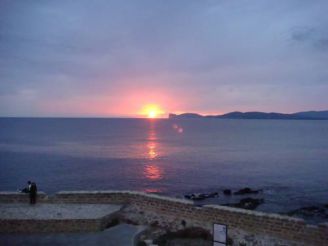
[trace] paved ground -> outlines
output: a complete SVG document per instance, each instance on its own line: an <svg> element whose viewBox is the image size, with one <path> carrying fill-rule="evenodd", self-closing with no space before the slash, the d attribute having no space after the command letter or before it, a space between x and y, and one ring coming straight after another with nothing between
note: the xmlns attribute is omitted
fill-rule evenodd
<svg viewBox="0 0 328 246"><path fill-rule="evenodd" d="M14 204L0 204L0 219L60 219L93 219L100 218L104 216L108 215L120 210L121 206L117 205L99 204L36 204L34 205L18 203Z"/></svg>
<svg viewBox="0 0 328 246"><path fill-rule="evenodd" d="M146 228L142 226L137 226L125 224L121 224L114 227L105 230L101 232L85 233L65 233L43 234L0 234L0 245L6 246L35 245L50 245L48 246L55 245L70 245L68 246L77 245L95 246L97 245L120 246L132 246L134 241L135 236L140 232Z"/></svg>
<svg viewBox="0 0 328 246"><path fill-rule="evenodd" d="M134 239L137 234L142 231L146 227L124 224L120 224L118 225L99 232L81 233L37 233L29 234L25 233L5 234L0 234L0 246L31 245L92 245L127 246L133 245ZM121 206L117 205L99 204L39 204L33 205L20 203L18 204L0 204L0 219L35 219L39 220L58 219L91 219L100 218L120 210Z"/></svg>

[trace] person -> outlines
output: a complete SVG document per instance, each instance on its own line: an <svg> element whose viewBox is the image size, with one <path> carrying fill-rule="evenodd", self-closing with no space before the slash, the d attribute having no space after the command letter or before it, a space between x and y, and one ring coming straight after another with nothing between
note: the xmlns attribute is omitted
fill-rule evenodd
<svg viewBox="0 0 328 246"><path fill-rule="evenodd" d="M31 185L32 184L31 181L28 181L27 183L27 187L24 188L20 191L23 193L30 193Z"/></svg>
<svg viewBox="0 0 328 246"><path fill-rule="evenodd" d="M36 203L37 191L37 187L35 182L32 182L31 184L29 193L30 197L30 204L34 204Z"/></svg>

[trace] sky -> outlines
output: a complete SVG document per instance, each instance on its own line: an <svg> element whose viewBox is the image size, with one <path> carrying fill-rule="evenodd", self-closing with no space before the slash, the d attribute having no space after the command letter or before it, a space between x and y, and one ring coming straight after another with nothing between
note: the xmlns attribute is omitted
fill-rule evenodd
<svg viewBox="0 0 328 246"><path fill-rule="evenodd" d="M203 114L220 114L233 111L295 112L309 110L328 110L328 0L280 0L276 1L256 0L249 1L211 0L194 1L174 0L98 0L94 1L82 0L77 1L69 0L0 0L0 116L131 117L140 116L147 105L156 105L164 115L170 113L196 112Z"/></svg>

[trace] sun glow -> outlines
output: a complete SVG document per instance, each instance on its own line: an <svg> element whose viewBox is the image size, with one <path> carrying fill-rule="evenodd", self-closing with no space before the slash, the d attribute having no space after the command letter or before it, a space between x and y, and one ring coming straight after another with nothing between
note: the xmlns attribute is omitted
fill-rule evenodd
<svg viewBox="0 0 328 246"><path fill-rule="evenodd" d="M144 106L140 113L142 115L152 119L152 118L156 118L160 117L164 115L164 111L158 105L154 104L149 104L145 106Z"/></svg>
<svg viewBox="0 0 328 246"><path fill-rule="evenodd" d="M156 118L157 114L157 112L155 111L151 111L149 112L148 113L148 118Z"/></svg>

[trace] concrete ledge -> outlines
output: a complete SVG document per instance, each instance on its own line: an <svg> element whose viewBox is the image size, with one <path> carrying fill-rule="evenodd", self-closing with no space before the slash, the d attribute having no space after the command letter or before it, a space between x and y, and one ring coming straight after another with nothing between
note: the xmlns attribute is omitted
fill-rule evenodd
<svg viewBox="0 0 328 246"><path fill-rule="evenodd" d="M25 232L23 233L40 232L88 232L103 230L106 226L121 208L121 206L114 205L96 204L46 204L47 203L33 205L16 203L10 204L4 203L0 205L0 232L4 233Z"/></svg>
<svg viewBox="0 0 328 246"><path fill-rule="evenodd" d="M0 203L29 203L29 194L25 193L17 192L9 192L3 191L5 192L0 192ZM44 202L48 199L47 194L41 191L37 193L37 202Z"/></svg>
<svg viewBox="0 0 328 246"><path fill-rule="evenodd" d="M115 190L104 190L102 191L61 191L56 193L54 199L55 201L67 198L77 199L90 198L110 198L119 197L124 198L143 197L166 201L179 203L191 205L195 204L191 201L184 199L175 198L164 196L153 194L148 194L148 193L132 191L124 190L119 191Z"/></svg>

